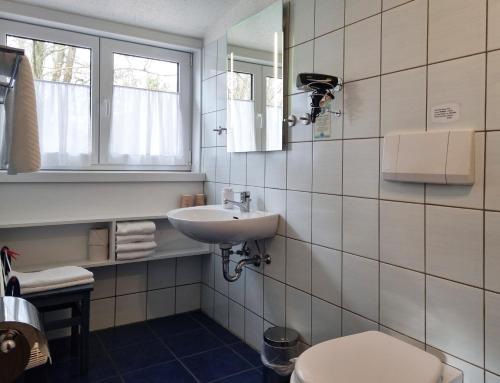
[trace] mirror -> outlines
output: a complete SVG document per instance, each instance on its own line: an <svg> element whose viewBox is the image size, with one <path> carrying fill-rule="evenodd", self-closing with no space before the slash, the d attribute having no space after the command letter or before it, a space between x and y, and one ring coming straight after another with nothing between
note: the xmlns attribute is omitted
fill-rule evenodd
<svg viewBox="0 0 500 383"><path fill-rule="evenodd" d="M285 128L283 102L284 98L283 79L283 14L284 10L282 0L279 0L260 12L244 20L230 29L227 34L227 135L227 152L275 151L283 149Z"/></svg>

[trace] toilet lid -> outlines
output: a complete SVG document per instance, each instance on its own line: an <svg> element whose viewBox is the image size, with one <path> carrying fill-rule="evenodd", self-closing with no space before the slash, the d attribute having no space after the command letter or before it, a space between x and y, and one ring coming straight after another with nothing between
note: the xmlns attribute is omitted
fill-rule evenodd
<svg viewBox="0 0 500 383"><path fill-rule="evenodd" d="M298 383L389 383L437 383L441 377L442 371L442 364L438 358L428 353L395 338L377 331L369 331L324 342L314 346L305 351L298 359L295 367L294 376Z"/></svg>

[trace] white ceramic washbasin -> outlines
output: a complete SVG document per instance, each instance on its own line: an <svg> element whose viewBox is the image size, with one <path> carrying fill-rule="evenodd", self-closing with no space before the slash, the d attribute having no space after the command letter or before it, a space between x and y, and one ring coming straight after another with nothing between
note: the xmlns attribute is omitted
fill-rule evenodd
<svg viewBox="0 0 500 383"><path fill-rule="evenodd" d="M187 236L201 242L217 244L237 244L244 241L264 239L274 237L277 231L279 215L275 213L271 213L260 211L252 211L245 213L241 213L239 208L229 209L225 209L220 205L208 205L206 206L200 206L176 209L169 212L167 216L173 226Z"/></svg>

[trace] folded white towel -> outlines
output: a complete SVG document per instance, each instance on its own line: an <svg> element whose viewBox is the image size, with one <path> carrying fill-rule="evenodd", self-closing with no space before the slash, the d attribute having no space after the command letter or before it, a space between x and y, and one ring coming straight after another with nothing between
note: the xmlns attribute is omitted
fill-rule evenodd
<svg viewBox="0 0 500 383"><path fill-rule="evenodd" d="M154 241L155 237L154 238L154 234L140 234L136 235L117 235L116 238L116 243L118 244L122 244L138 242L149 242Z"/></svg>
<svg viewBox="0 0 500 383"><path fill-rule="evenodd" d="M128 252L141 251L152 250L156 248L157 246L156 242L152 241L148 242L137 242L133 243L117 244L116 247L116 251L121 253Z"/></svg>
<svg viewBox="0 0 500 383"><path fill-rule="evenodd" d="M155 251L153 250L149 250L145 251L125 252L117 252L116 255L117 260L129 260L147 257L153 255Z"/></svg>
<svg viewBox="0 0 500 383"><path fill-rule="evenodd" d="M18 278L21 288L22 293L47 290L83 284L92 283L93 281L93 273L81 267L73 266L66 266L35 272L27 273L12 271L9 275L9 279L12 275Z"/></svg>
<svg viewBox="0 0 500 383"><path fill-rule="evenodd" d="M144 234L151 234L155 232L156 228L155 223L151 221L137 221L133 222L121 222L117 223L117 228L116 233L117 235Z"/></svg>

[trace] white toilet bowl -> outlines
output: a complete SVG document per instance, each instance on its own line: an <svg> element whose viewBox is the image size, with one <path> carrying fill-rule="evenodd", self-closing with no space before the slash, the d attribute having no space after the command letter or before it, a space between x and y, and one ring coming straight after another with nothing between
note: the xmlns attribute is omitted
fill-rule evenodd
<svg viewBox="0 0 500 383"><path fill-rule="evenodd" d="M339 338L318 344L308 349L297 359L294 371L290 383L418 383L463 383L463 377L460 371L445 365L435 356L393 337L377 331L371 331Z"/></svg>

